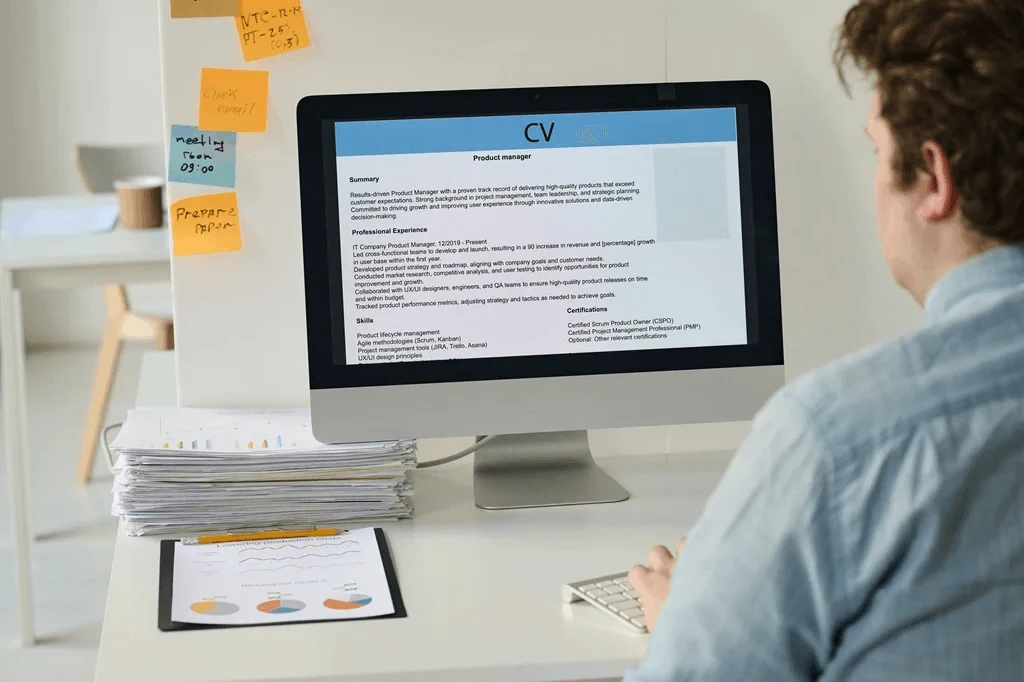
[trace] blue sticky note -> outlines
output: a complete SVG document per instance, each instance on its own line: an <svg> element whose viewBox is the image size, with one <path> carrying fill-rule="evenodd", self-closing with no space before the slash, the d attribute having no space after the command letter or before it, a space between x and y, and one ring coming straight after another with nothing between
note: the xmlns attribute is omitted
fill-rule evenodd
<svg viewBox="0 0 1024 682"><path fill-rule="evenodd" d="M171 125L168 177L170 181L202 185L235 188L236 152L237 133L233 132L200 131L196 126Z"/></svg>

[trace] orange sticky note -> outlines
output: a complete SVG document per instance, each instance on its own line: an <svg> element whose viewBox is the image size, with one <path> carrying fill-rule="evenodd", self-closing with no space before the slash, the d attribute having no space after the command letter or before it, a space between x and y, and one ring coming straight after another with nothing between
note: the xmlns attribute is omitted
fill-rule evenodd
<svg viewBox="0 0 1024 682"><path fill-rule="evenodd" d="M235 18L244 58L248 62L289 52L310 46L310 40L301 0L242 0L240 15Z"/></svg>
<svg viewBox="0 0 1024 682"><path fill-rule="evenodd" d="M267 123L267 108L269 89L269 72L262 71L203 68L201 72L200 110L198 127L203 130L243 132L265 132Z"/></svg>
<svg viewBox="0 0 1024 682"><path fill-rule="evenodd" d="M241 242L237 198L236 192L216 194L195 196L180 200L171 206L170 213L172 223L174 256L184 256L241 250Z"/></svg>
<svg viewBox="0 0 1024 682"><path fill-rule="evenodd" d="M240 12L239 0L170 0L171 18L193 18L238 16Z"/></svg>

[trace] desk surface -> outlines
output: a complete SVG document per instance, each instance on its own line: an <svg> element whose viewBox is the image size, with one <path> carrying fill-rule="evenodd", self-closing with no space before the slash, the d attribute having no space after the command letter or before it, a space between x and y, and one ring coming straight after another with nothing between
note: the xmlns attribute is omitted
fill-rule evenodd
<svg viewBox="0 0 1024 682"><path fill-rule="evenodd" d="M12 270L39 268L152 263L167 263L170 259L169 235L166 227L157 229L134 229L117 227L106 232L92 234L16 237L0 240L0 267ZM0 200L0 232L6 216L16 209L34 208L43 209L68 209L110 203L113 194L77 195L8 199Z"/></svg>
<svg viewBox="0 0 1024 682"><path fill-rule="evenodd" d="M652 544L669 543L692 527L732 453L675 455L622 454L598 457L599 463L631 491L633 498L618 504L495 512L480 511L473 504L471 460L416 473L416 519L385 525L409 616L405 619L162 633L157 628L158 540L118 536L97 666L98 682L206 680L345 680L458 682L595 679L621 676L642 654L647 636L634 634L585 604L562 605L560 598L561 583L627 569L643 557ZM149 354L143 366L138 404L174 404L172 356ZM459 443L435 441L421 445L426 459L448 451Z"/></svg>

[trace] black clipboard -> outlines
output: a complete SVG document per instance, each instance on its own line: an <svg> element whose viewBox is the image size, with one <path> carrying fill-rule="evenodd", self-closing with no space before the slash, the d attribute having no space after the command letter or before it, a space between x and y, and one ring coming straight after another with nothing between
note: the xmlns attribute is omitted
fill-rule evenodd
<svg viewBox="0 0 1024 682"><path fill-rule="evenodd" d="M374 531L394 608L394 613L363 618L340 619L336 620L292 621L275 623L245 624L197 624L172 621L173 576L175 547L179 540L162 540L160 546L160 561L158 607L158 628L162 631L175 631L230 628L276 626L307 623L321 623L352 622L407 617L393 561L383 529L375 527Z"/></svg>

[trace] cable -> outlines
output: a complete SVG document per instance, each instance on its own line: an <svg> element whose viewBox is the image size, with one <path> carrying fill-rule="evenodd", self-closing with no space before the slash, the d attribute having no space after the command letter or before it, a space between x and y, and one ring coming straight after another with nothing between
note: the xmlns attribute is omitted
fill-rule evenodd
<svg viewBox="0 0 1024 682"><path fill-rule="evenodd" d="M475 452L483 446L493 440L498 435L489 435L476 442L474 445L467 448L452 455L437 459L418 463L416 469L423 469L435 467L453 462L463 458Z"/></svg>
<svg viewBox="0 0 1024 682"><path fill-rule="evenodd" d="M101 441L109 470L112 474L116 474L117 470L110 449L107 435L112 429L122 427L123 423L117 423L106 426L101 433Z"/></svg>

